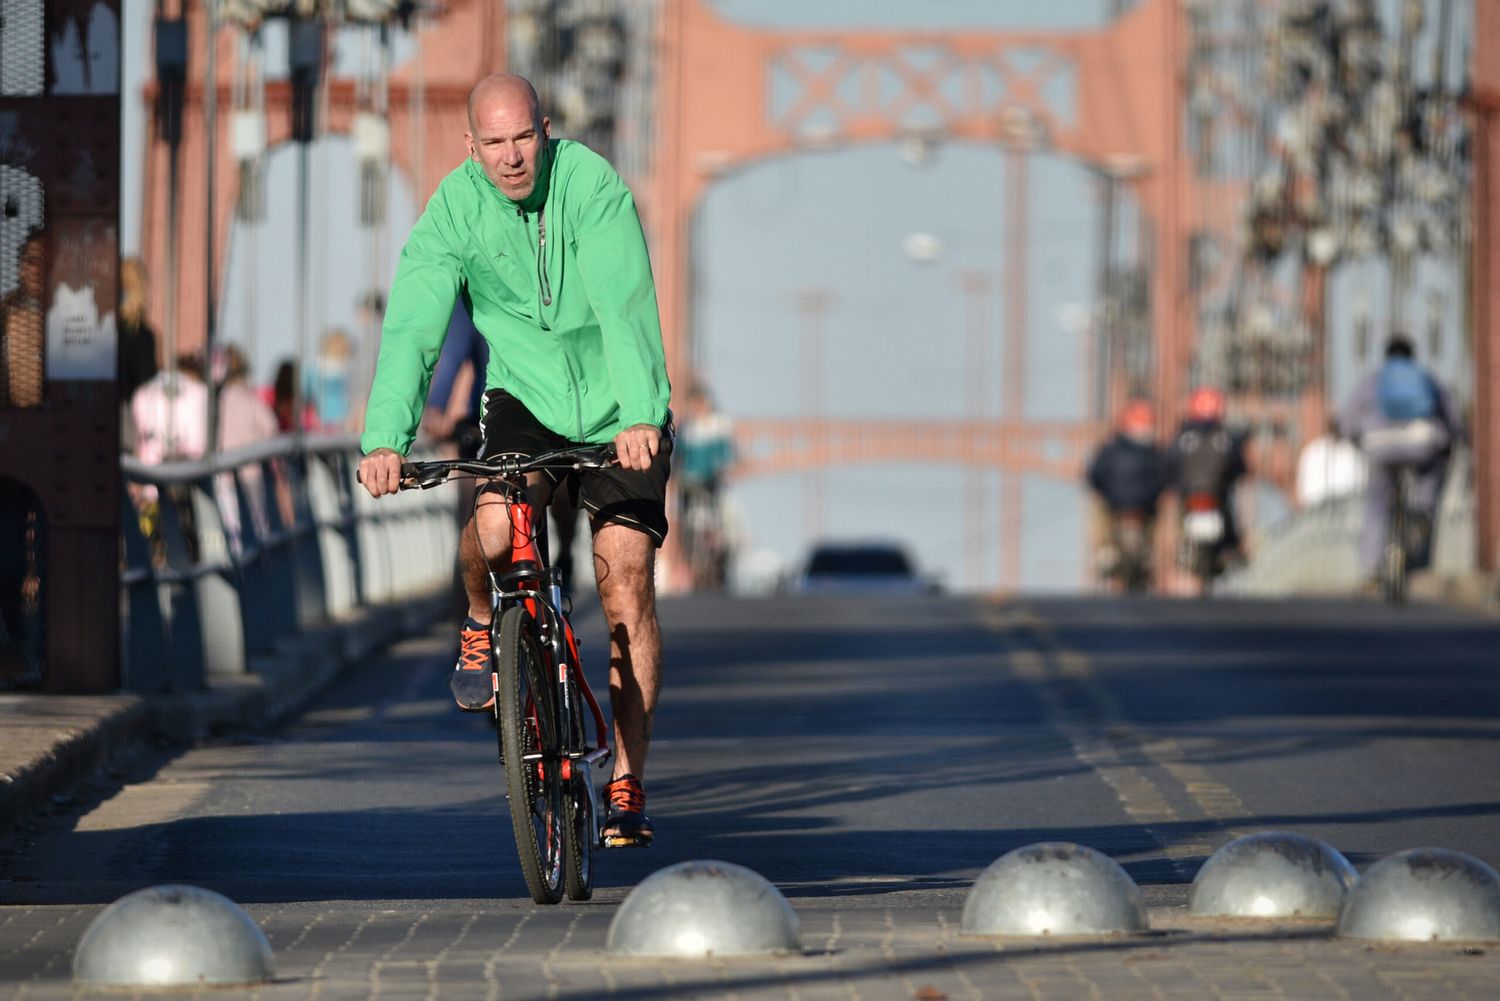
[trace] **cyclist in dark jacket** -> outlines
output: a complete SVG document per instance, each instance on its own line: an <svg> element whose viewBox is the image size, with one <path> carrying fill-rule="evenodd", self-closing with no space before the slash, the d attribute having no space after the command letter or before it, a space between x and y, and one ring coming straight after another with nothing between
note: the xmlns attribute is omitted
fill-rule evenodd
<svg viewBox="0 0 1500 1001"><path fill-rule="evenodd" d="M1154 438L1154 414L1149 403L1138 400L1128 404L1122 412L1116 433L1095 452L1087 471L1087 481L1111 513L1126 511L1142 511L1154 516L1160 497L1166 486L1166 468L1164 458Z"/></svg>
<svg viewBox="0 0 1500 1001"><path fill-rule="evenodd" d="M1096 565L1103 577L1121 576L1123 557L1119 522L1122 517L1138 518L1141 528L1140 572L1149 578L1149 562L1158 502L1167 485L1167 471L1165 458L1155 439L1155 417L1151 405L1143 400L1132 400L1122 409L1115 434L1095 451L1086 472L1086 480L1100 502L1095 529Z"/></svg>

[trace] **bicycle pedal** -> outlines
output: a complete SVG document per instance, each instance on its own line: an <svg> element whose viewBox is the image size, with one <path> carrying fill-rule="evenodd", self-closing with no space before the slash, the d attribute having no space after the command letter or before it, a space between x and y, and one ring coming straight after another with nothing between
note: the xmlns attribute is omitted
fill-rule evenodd
<svg viewBox="0 0 1500 1001"><path fill-rule="evenodd" d="M608 849L629 848L635 847L644 848L651 847L653 839L648 837L614 835L616 836L607 836L602 839L601 847Z"/></svg>

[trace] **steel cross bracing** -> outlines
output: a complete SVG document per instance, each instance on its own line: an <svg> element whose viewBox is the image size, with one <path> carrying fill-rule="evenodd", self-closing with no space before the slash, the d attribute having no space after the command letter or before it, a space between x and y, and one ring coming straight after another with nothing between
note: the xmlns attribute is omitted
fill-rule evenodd
<svg viewBox="0 0 1500 1001"><path fill-rule="evenodd" d="M1065 479L1079 476L1083 456L1095 440L1095 429L1077 421L908 420L769 418L737 418L734 431L739 458L734 474L744 477L814 470L830 465L884 462L930 463L1004 469Z"/></svg>
<svg viewBox="0 0 1500 1001"><path fill-rule="evenodd" d="M1218 182L1196 180L1180 135L1180 63L1186 50L1181 6L1171 0L1150 0L1109 25L1090 32L771 30L731 24L698 0L664 0L659 21L657 144L641 190L642 213L650 232L673 383L694 377L688 284L691 222L704 191L722 171L764 157L835 145L913 140L981 142L1012 150L1012 161L1034 151L1068 155L1119 177L1152 231L1155 362L1151 387L1167 412L1184 396L1191 355L1194 313L1185 254L1189 234L1201 223L1198 209L1218 205ZM997 468L1070 477L1077 474L1094 425L1080 419L1065 438L1070 460L1038 463L1025 446L980 448ZM983 428L988 441L1029 434L1027 422L1011 411L1007 422L949 422L948 433L956 435ZM762 455L744 469L767 472L801 466L807 451ZM851 438L824 435L818 454L831 463L848 461ZM883 447L896 459L907 445L881 445L872 437L859 446L862 458ZM1025 287L1024 271L1010 267L1005 287ZM1007 325L1006 337L1024 340L1026 332ZM1013 385L1025 385L1024 373L1012 373Z"/></svg>

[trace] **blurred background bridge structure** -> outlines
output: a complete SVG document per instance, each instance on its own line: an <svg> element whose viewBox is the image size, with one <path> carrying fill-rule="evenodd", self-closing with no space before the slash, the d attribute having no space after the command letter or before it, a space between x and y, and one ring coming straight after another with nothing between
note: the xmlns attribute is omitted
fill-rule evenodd
<svg viewBox="0 0 1500 1001"><path fill-rule="evenodd" d="M702 301L710 262L703 221L711 192L765 162L884 144L918 167L951 146L993 151L1000 212L988 265L959 272L947 287L964 306L952 343L925 329L885 335L910 350L962 357L941 406L891 402L888 414L850 414L831 406L828 391L850 378L842 351L831 349L841 303L818 274L799 274L790 351L767 347L766 378L798 388L796 402L779 412L725 410L735 423L734 489L768 477L802 495L802 525L777 527L803 548L828 529L825 477L846 466L959 467L966 563L955 587L988 591L1040 586L1023 561L1027 544L1048 544L1025 492L1032 479L1078 484L1083 461L1128 396L1151 398L1165 432L1197 384L1224 387L1231 419L1248 428L1265 510L1285 511L1298 449L1321 432L1338 397L1396 328L1412 332L1465 407L1472 432L1473 476L1457 485L1471 529L1451 565L1493 573L1500 548L1500 372L1499 259L1495 256L1500 14L1483 2L1101 0L1091 26L922 28L744 22L709 0L160 0L148 19L99 0L144 73L123 76L121 102L146 108L142 163L139 249L153 275L147 310L159 326L162 365L235 336L264 369L269 308L254 278L267 218L290 200L294 239L269 251L292 259L290 355L313 369L329 292L317 276L335 260L372 294L386 287L407 222L391 209L405 190L414 212L460 157L467 90L484 73L510 69L536 81L558 136L582 139L610 157L633 184L652 248L671 376L680 396L690 385L725 386L734 377ZM1064 266L1088 277L1089 298L1051 330L1038 323L1038 178L1061 159L1081 170L1092 217ZM314 152L338 136L355 165L357 220L329 220L330 189ZM379 307L361 310L353 333L356 386L368 379L378 338ZM1076 339L1067 394L1042 377L1039 346ZM941 233L915 233L902 247L918 266L943 255ZM815 222L806 237L837 256L843 237ZM269 166L283 149L295 154L291 184L279 184ZM26 436L39 455L55 449L60 433L38 426ZM668 584L681 584L681 552L667 551ZM24 454L2 472L28 483Z"/></svg>
<svg viewBox="0 0 1500 1001"><path fill-rule="evenodd" d="M400 3L293 5L286 77L268 80L256 43L271 2L229 5L218 31L218 136L218 157L216 228L187 223L203 214L168 205L171 143L156 143L147 179L146 256L164 266L175 258L225 261L231 204L248 220L260 157L302 127L354 134L369 206L359 244L371 254L372 287L380 288L378 184L392 168L410 177L418 201L451 166L469 81L505 65L533 77L558 113L557 133L585 138L612 154L636 185L651 238L673 384L716 378L703 367L692 294L694 214L714 180L758 159L857 144L979 144L1003 150L1004 242L995 247L1003 318L997 365L974 370L1000 387L1000 412L985 436L1033 435L1026 427L1029 260L1028 177L1036 153L1079 159L1098 177L1098 229L1093 257L1096 296L1089 314L1089 395L1066 446L1075 463L1126 394L1149 395L1170 425L1192 384L1210 382L1230 389L1231 413L1254 429L1260 475L1288 491L1295 448L1322 431L1329 407L1330 281L1341 264L1379 260L1387 274L1345 300L1385 293L1386 304L1347 303L1339 320L1357 329L1354 355L1368 363L1390 328L1420 329L1434 352L1486 361L1462 334L1465 315L1482 316L1485 303L1460 301L1480 216L1472 216L1470 122L1483 123L1484 12L1447 0L1384 11L1379 4L1186 4L1172 0L1108 4L1097 30L1031 31L762 28L733 23L702 0L638 3L472 0L431 9ZM800 469L808 453L831 465L853 460L846 421L810 411L788 416L802 445L784 450L753 421L742 430L743 473ZM974 462L1002 471L1000 551L1012 557L1000 586L1019 586L1020 476L1042 472L1021 445L976 451ZM187 271L177 289L158 289L158 306L180 326L183 348L202 342L206 272ZM201 93L187 86L181 177L200 177L207 149ZM328 75L329 31L364 30L378 55L362 59L358 76ZM859 461L922 461L903 435L880 451L864 440ZM788 367L827 369L812 326ZM411 59L391 70L393 35L403 29L417 42ZM1484 538L1493 554L1495 504L1483 498ZM202 7L187 5L190 38L202 39ZM1466 401L1489 391L1482 381L1458 389ZM165 220L176 217L184 229L173 241Z"/></svg>

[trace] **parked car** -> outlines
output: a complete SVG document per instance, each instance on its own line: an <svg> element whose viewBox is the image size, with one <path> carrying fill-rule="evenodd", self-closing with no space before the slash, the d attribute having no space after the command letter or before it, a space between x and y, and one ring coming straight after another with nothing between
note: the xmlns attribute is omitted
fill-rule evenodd
<svg viewBox="0 0 1500 1001"><path fill-rule="evenodd" d="M936 593L941 589L937 582L918 573L906 549L900 543L881 541L821 542L813 547L803 567L791 584L791 590L801 593L823 593L846 592L907 594Z"/></svg>

